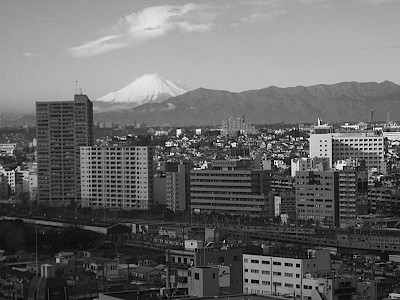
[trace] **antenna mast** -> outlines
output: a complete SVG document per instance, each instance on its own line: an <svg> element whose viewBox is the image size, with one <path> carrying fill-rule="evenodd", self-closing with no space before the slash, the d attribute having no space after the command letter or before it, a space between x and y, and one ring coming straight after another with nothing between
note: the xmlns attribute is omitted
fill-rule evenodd
<svg viewBox="0 0 400 300"><path fill-rule="evenodd" d="M75 92L76 96L78 93L78 81L76 81L76 86L75 89L76 87Z"/></svg>

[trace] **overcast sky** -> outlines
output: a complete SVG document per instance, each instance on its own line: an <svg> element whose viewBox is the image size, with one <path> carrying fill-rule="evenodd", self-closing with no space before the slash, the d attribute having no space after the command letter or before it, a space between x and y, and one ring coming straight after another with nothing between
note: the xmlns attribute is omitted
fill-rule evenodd
<svg viewBox="0 0 400 300"><path fill-rule="evenodd" d="M283 87L347 81L380 81L389 80L400 84L400 0L234 0L194 1L176 0L167 1L143 0L0 0L0 111L10 110L24 112L33 111L35 101L72 100L76 82L92 100L119 89L145 73L159 73L166 77L183 83L193 89L199 87L237 91L262 88L272 85Z"/></svg>

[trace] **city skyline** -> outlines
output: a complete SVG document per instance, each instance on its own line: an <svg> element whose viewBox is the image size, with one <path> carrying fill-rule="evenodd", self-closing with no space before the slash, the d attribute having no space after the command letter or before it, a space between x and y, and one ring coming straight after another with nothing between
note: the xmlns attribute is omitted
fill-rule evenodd
<svg viewBox="0 0 400 300"><path fill-rule="evenodd" d="M131 82L137 77L147 73L159 73L173 80L182 82L192 89L202 87L236 92L252 89L258 89L273 85L283 87L324 83L330 84L345 81L380 81L388 80L398 83L400 74L398 48L400 0L362 0L340 1L316 0L285 0L185 1L180 0L162 1L118 1L111 3L107 1L5 1L0 4L2 18L0 18L2 49L0 60L1 109L24 113L34 112L35 101L71 100L71 96L76 90L76 80L84 93L94 100Z"/></svg>

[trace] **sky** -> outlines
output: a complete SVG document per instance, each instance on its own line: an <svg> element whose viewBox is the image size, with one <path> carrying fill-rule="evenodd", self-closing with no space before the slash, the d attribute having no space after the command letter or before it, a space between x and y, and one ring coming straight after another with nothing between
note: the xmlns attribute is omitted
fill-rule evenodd
<svg viewBox="0 0 400 300"><path fill-rule="evenodd" d="M237 92L274 86L285 87L303 85L328 84L346 81L380 81L389 80L400 84L400 0L220 0L208 1L162 0L0 0L0 112L10 111L20 113L34 112L35 101L72 100L76 90L76 83L93 100L125 86L144 74L158 73L169 79L180 82L192 89L200 87Z"/></svg>

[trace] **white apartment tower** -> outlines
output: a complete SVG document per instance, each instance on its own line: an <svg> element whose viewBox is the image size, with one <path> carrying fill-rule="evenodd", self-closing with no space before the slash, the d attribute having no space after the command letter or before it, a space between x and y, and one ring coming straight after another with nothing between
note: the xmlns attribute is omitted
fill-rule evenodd
<svg viewBox="0 0 400 300"><path fill-rule="evenodd" d="M114 146L112 147L81 147L80 151L81 159L81 194L83 207L100 208L116 208L130 210L148 210L153 205L153 148L145 146L136 147L122 146Z"/></svg>

